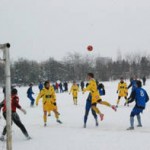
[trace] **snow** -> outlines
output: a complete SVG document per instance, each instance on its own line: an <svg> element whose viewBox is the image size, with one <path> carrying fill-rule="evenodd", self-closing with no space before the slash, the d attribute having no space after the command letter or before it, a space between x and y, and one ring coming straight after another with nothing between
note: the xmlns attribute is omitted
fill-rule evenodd
<svg viewBox="0 0 150 150"><path fill-rule="evenodd" d="M13 125L12 131L13 139L13 150L44 150L48 149L55 150L111 150L128 150L126 149L135 150L148 150L150 146L149 140L150 128L150 103L148 103L147 108L144 112L142 118L143 128L137 128L133 131L127 131L126 128L129 127L129 116L134 103L127 107L123 106L124 102L125 102L123 98L120 102L120 105L116 113L111 109L107 107L102 105L98 105L99 109L105 114L103 122L99 120L99 126L96 128L95 123L90 111L87 124L87 128L83 128L83 119L85 108L86 99L88 92L83 95L80 91L78 98L78 106L73 105L72 96L67 93L57 93L57 101L58 107L60 114L60 119L64 124L58 124L55 120L53 113L48 119L47 127L43 127L43 121L42 102L41 100L38 107L30 108L30 103L26 96L26 92L28 87L22 87L18 89L20 100L20 105L27 110L27 114L25 115L18 110L18 113L23 123L27 129L32 139L27 141L26 139L20 130L16 125ZM106 95L101 98L104 100L108 100L111 104L115 104L117 99L117 95L116 93L118 81L111 82L103 82L105 86L106 90ZM5 122L2 117L0 120L0 132L2 132ZM0 150L6 150L6 142L0 142ZM148 80L147 84L144 88L149 92L150 86L150 80ZM38 89L36 85L33 89L35 93L34 97L36 97L38 93ZM4 98L2 92L0 92L0 99ZM135 126L137 123L135 117ZM129 84L129 81L126 82Z"/></svg>

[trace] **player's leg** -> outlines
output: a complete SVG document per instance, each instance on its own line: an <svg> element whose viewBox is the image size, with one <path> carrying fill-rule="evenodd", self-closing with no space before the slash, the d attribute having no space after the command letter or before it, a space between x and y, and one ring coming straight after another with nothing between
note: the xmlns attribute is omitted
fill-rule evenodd
<svg viewBox="0 0 150 150"><path fill-rule="evenodd" d="M7 130L6 129L6 124L3 129L2 135L0 136L0 140L3 141L4 141L5 138L4 138L6 134ZM6 121L6 112L5 113L4 111L3 116Z"/></svg>
<svg viewBox="0 0 150 150"><path fill-rule="evenodd" d="M118 96L117 103L116 102L116 107L118 107L118 104L119 106L121 96Z"/></svg>
<svg viewBox="0 0 150 150"><path fill-rule="evenodd" d="M48 116L51 116L51 110L48 111Z"/></svg>
<svg viewBox="0 0 150 150"><path fill-rule="evenodd" d="M85 111L84 120L84 128L86 128L86 124L87 122L88 116L91 106L91 101L87 100L86 101Z"/></svg>
<svg viewBox="0 0 150 150"><path fill-rule="evenodd" d="M35 100L32 96L31 94L31 106L35 106L34 105Z"/></svg>
<svg viewBox="0 0 150 150"><path fill-rule="evenodd" d="M97 108L99 107L96 107L96 104L98 103L92 103L92 107L91 105L92 110L96 112L98 114L99 114L101 122L103 120L104 116L104 114L100 112L101 111Z"/></svg>
<svg viewBox="0 0 150 150"><path fill-rule="evenodd" d="M47 111L45 109L43 112L43 116L44 126L47 126Z"/></svg>
<svg viewBox="0 0 150 150"><path fill-rule="evenodd" d="M140 113L142 113L143 110L141 110L141 112L137 115L137 119L138 123L137 127L142 127L142 125Z"/></svg>
<svg viewBox="0 0 150 150"><path fill-rule="evenodd" d="M100 125L98 123L97 116L96 112L92 109L91 109L93 117L94 117L96 125L96 126Z"/></svg>
<svg viewBox="0 0 150 150"><path fill-rule="evenodd" d="M77 105L78 94L77 90L74 94L75 101L75 105Z"/></svg>
<svg viewBox="0 0 150 150"><path fill-rule="evenodd" d="M16 112L13 112L12 115L12 121L20 128L22 132L25 136L25 137L29 139L30 138L28 133L25 127L22 123L19 116Z"/></svg>
<svg viewBox="0 0 150 150"><path fill-rule="evenodd" d="M54 113L55 114L56 122L60 123L61 125L62 123L59 118L60 112L59 114L56 102L55 103L51 103L51 109Z"/></svg>
<svg viewBox="0 0 150 150"><path fill-rule="evenodd" d="M123 97L125 98L125 102L124 106L127 106L125 105L129 106L127 96Z"/></svg>
<svg viewBox="0 0 150 150"><path fill-rule="evenodd" d="M74 101L74 105L77 105L77 95L74 95L73 99Z"/></svg>
<svg viewBox="0 0 150 150"><path fill-rule="evenodd" d="M131 110L130 119L130 127L126 129L129 130L134 130L134 116L139 115L140 111L137 107L134 107L132 111Z"/></svg>
<svg viewBox="0 0 150 150"><path fill-rule="evenodd" d="M97 101L99 102L98 103L102 104L103 105L107 106L111 108L115 111L117 110L116 107L117 106L112 105L108 102L106 101L102 101L101 99Z"/></svg>

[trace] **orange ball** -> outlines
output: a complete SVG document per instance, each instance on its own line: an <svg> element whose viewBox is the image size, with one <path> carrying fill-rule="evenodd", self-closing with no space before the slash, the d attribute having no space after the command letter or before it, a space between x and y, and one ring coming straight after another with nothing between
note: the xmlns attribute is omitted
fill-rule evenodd
<svg viewBox="0 0 150 150"><path fill-rule="evenodd" d="M91 45L90 44L87 48L88 51L92 51L93 50L93 46Z"/></svg>

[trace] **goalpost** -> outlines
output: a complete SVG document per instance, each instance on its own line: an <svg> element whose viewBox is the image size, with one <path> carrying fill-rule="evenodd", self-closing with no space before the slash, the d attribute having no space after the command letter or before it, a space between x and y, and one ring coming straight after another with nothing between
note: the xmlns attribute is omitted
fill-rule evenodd
<svg viewBox="0 0 150 150"><path fill-rule="evenodd" d="M11 120L11 81L10 66L10 61L9 52L10 44L8 43L4 44L0 44L0 50L2 50L3 54L3 61L5 65L5 92L6 106L7 110L6 113L6 122L7 136L7 140L6 144L7 150L12 150L12 135Z"/></svg>

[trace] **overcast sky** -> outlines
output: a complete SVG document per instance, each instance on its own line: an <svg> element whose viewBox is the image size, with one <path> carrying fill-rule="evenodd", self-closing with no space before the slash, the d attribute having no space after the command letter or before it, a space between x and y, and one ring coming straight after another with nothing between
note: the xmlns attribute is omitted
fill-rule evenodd
<svg viewBox="0 0 150 150"><path fill-rule="evenodd" d="M0 43L11 42L11 47L10 51L12 60L16 60L21 57L22 57L39 61L47 59L51 56L58 60L62 59L66 54L68 52L79 52L83 54L107 56L115 58L119 49L122 54L138 52L146 53L150 52L150 0L0 0ZM89 44L93 45L94 49L92 53L87 51L86 48Z"/></svg>

